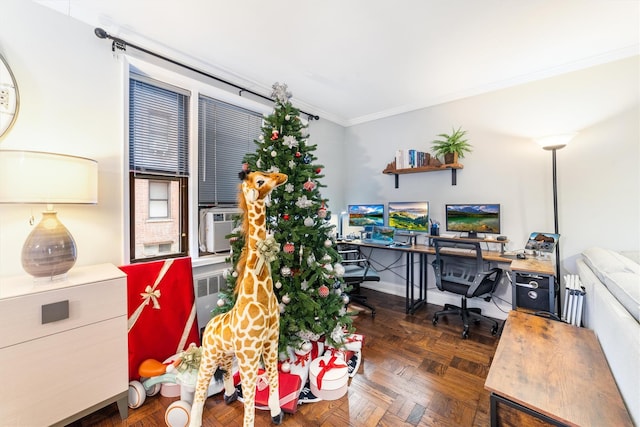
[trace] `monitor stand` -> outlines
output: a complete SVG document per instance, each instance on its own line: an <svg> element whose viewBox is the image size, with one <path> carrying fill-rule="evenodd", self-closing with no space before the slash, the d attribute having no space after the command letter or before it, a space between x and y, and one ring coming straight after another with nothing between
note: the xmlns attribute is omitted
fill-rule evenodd
<svg viewBox="0 0 640 427"><path fill-rule="evenodd" d="M478 236L477 232L473 231L469 231L466 237L466 238L471 239L482 239Z"/></svg>

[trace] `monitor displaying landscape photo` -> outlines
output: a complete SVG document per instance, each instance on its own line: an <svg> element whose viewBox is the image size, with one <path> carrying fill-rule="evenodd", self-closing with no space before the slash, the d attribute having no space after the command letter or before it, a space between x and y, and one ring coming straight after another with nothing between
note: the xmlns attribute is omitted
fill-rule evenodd
<svg viewBox="0 0 640 427"><path fill-rule="evenodd" d="M400 230L422 232L429 232L429 205L427 201L421 202L389 202L388 207L388 225L396 229Z"/></svg>
<svg viewBox="0 0 640 427"><path fill-rule="evenodd" d="M380 226L384 225L384 204L355 204L348 207L349 226L372 226L376 225Z"/></svg>
<svg viewBox="0 0 640 427"><path fill-rule="evenodd" d="M478 233L487 233L500 234L500 204L446 204L446 230L453 232L467 232L470 236L474 236Z"/></svg>

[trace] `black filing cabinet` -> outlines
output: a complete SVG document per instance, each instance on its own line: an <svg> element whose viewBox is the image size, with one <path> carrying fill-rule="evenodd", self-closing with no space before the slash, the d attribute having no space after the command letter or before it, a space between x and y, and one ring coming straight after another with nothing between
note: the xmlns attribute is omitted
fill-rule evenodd
<svg viewBox="0 0 640 427"><path fill-rule="evenodd" d="M544 311L556 314L555 311L555 300L556 296L554 276L552 275L520 272L512 271L512 307L514 310L520 308L532 311Z"/></svg>

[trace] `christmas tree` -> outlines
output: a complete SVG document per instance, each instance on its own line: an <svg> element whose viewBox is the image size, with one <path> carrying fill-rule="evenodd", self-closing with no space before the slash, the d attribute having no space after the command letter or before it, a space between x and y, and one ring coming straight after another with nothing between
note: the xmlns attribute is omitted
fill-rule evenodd
<svg viewBox="0 0 640 427"><path fill-rule="evenodd" d="M352 332L350 315L345 308L349 301L344 283L341 277L344 272L336 247L334 226L329 223L330 216L327 200L322 198L319 189L325 187L320 182L323 166L315 163L317 159L313 153L317 147L307 143L306 125L299 118L300 111L292 106L286 85L274 83L272 97L276 99L274 112L264 119L261 136L256 140L257 150L245 157L244 169L284 173L288 175L287 183L273 190L267 209L267 227L279 245L280 251L271 263L272 277L276 294L280 305L280 327L279 348L282 353L287 347L298 348L323 336L328 344L339 347L342 342L345 331ZM221 293L214 315L229 310L234 304L233 290L237 276L236 268L244 242L241 230L235 230L231 237L232 253L229 260L234 266L227 274L228 290Z"/></svg>

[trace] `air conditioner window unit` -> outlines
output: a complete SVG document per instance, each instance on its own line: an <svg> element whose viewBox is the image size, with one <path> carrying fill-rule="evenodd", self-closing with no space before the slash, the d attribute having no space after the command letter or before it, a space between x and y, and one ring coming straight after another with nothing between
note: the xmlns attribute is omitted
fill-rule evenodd
<svg viewBox="0 0 640 427"><path fill-rule="evenodd" d="M233 229L233 217L241 213L239 210L231 208L209 208L200 210L200 235L199 243L201 252L214 253L229 251L231 247L229 241L226 237Z"/></svg>

